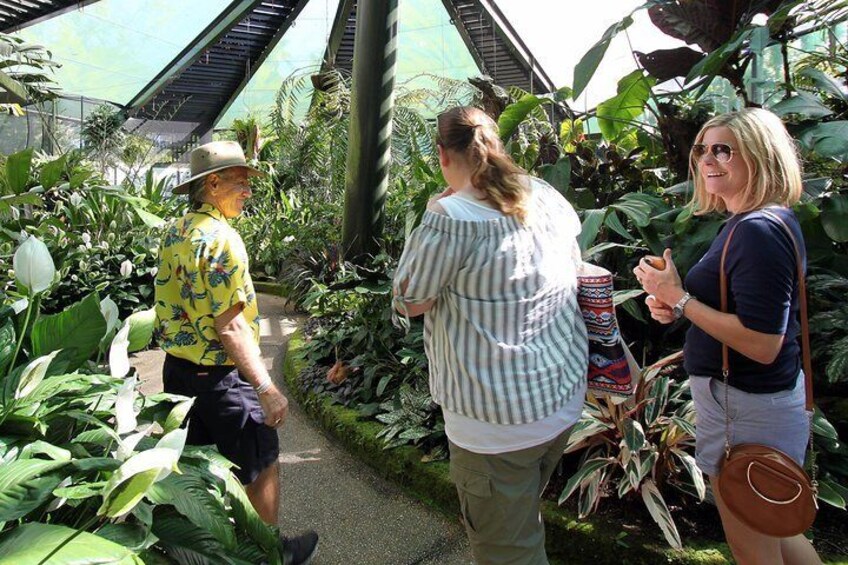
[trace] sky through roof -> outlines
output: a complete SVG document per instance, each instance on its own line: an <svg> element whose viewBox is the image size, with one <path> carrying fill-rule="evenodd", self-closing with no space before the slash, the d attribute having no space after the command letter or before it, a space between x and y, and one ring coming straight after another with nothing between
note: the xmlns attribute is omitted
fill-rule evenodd
<svg viewBox="0 0 848 565"><path fill-rule="evenodd" d="M226 0L103 0L17 32L26 41L45 45L64 66L56 72L56 81L66 92L125 104L138 92L231 2ZM592 0L590 9L584 2L557 0L500 0L496 2L542 66L558 87L573 83L573 67L602 34L605 29L640 4L639 0ZM223 128L235 118L253 114L261 117L267 114L281 81L294 72L318 68L339 0L311 0L218 125ZM397 82L402 83L424 72L461 79L480 73L439 0L400 0ZM636 67L624 38L619 38L612 45L593 82L574 106L579 109L590 107L615 94L616 80ZM629 33L636 49L647 51L679 44L657 31L642 13Z"/></svg>

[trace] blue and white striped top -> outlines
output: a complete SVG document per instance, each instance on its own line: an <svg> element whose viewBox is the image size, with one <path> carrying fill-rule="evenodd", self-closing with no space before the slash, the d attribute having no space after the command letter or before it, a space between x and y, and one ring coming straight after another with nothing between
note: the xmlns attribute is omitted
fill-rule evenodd
<svg viewBox="0 0 848 565"><path fill-rule="evenodd" d="M428 211L407 241L394 278L396 304L421 303L437 298L435 305L425 314L424 329L425 350L430 364L430 390L435 401L447 409L467 417L498 424L522 424L536 421L557 411L574 393L586 373L588 350L586 330L577 302L577 265L572 251L581 225L572 207L557 191L539 179L532 179L528 216L524 225L512 216L484 221L467 221ZM400 293L402 282L409 280L405 294Z"/></svg>

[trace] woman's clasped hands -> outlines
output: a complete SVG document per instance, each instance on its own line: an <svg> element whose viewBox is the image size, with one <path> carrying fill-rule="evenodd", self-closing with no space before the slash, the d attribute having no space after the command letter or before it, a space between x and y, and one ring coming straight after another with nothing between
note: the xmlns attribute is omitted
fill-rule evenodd
<svg viewBox="0 0 848 565"><path fill-rule="evenodd" d="M676 320L671 306L677 303L684 294L682 282L672 258L671 249L665 249L662 258L646 256L641 259L633 271L637 280L648 295L645 302L649 309L653 319L663 324L669 324Z"/></svg>

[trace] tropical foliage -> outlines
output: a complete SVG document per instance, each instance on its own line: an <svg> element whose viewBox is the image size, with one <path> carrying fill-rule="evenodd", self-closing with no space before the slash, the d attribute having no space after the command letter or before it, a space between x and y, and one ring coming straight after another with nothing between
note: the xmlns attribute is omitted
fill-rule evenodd
<svg viewBox="0 0 848 565"><path fill-rule="evenodd" d="M0 33L0 73L4 73L4 90L11 92L17 92L26 102L40 102L54 97L57 92L57 86L49 74L60 65L52 60L52 54L42 46L28 44L18 37ZM23 110L20 103L0 104L0 111L19 116L23 115Z"/></svg>
<svg viewBox="0 0 848 565"><path fill-rule="evenodd" d="M110 186L76 151L54 158L37 156L29 149L0 160L0 269L8 272L11 250L23 240L22 232L38 236L47 243L61 273L57 286L43 298L43 307L49 312L57 311L92 292L107 289L123 315L129 314L152 295L152 280L158 243L158 227L184 205L164 199L164 181L155 182L149 173L141 186ZM3 285L7 287L12 283L8 279Z"/></svg>
<svg viewBox="0 0 848 565"><path fill-rule="evenodd" d="M41 315L39 305L42 294L52 288L57 274L46 245L30 235L14 254L16 285L0 310L0 545L0 554L9 563L88 562L145 563L168 556L177 562L282 563L276 532L259 519L238 480L229 470L231 464L211 449L185 447L187 430L180 427L194 400L169 394L138 396L136 376L131 376L127 352L147 347L155 323L150 311L135 313L121 323L115 303L94 293L54 315ZM97 361L107 356L108 366Z"/></svg>
<svg viewBox="0 0 848 565"><path fill-rule="evenodd" d="M843 394L846 379L841 299L848 270L844 168L847 138L838 134L846 117L845 45L831 40L826 54L815 50L802 53L798 37L816 27L830 34L848 15L842 3L802 2L737 2L729 12L710 2L697 2L651 1L642 6L659 29L696 47L634 55L641 68L621 79L616 96L581 115L566 105L584 90L612 40L631 24L632 14L611 27L576 67L573 87L546 96L500 89L484 81L472 81L477 91L470 97L498 119L501 136L516 161L560 190L577 208L584 226L579 240L585 257L610 269L616 276L622 327L638 356L648 363L680 351L685 324L652 325L630 272L635 261L646 252L657 254L670 247L683 274L704 254L724 221L718 216L694 216L690 208L689 147L700 126L718 112L762 101L784 119L801 148L806 170L804 199L796 208L808 249L817 388L820 394ZM428 197L441 189L438 167L425 143L395 164L392 188L404 204L406 222L386 222L384 253L375 264L353 269L341 263L333 276L315 281L305 304L317 321L308 348L309 359L327 372L311 371L303 384L386 424L383 433L388 447L410 442L423 448L427 458L441 456L444 434L438 410L423 393L426 362L420 344L420 323L413 320L407 335L392 328L387 280L378 274L394 266L403 237L418 220ZM622 406L595 399L589 402L568 451L580 457L560 500L577 495L579 513L586 516L611 497L641 499L671 545L681 544L668 496L677 504L704 499L708 490L693 460L693 410L686 385L652 365L636 397ZM835 428L820 411L815 423L823 501L845 508L846 451ZM756 57L775 56L795 54L769 83L752 90L750 72ZM400 219L389 200L385 215ZM556 128L551 125L550 114L562 117ZM667 87L671 78L678 84L671 92Z"/></svg>
<svg viewBox="0 0 848 565"><path fill-rule="evenodd" d="M706 495L706 485L701 472L697 467L692 453L694 446L694 411L687 382L677 382L661 372L671 363L680 361L680 355L675 354L645 369L635 396L621 403L615 403L609 397L597 398L589 395L582 418L570 436L566 452L582 452L577 471L570 477L559 498L560 504L579 491L579 517L585 517L596 510L602 498L616 494L620 498L638 494L671 545L679 549L682 545L681 538L662 493L666 486L672 486L702 501Z"/></svg>

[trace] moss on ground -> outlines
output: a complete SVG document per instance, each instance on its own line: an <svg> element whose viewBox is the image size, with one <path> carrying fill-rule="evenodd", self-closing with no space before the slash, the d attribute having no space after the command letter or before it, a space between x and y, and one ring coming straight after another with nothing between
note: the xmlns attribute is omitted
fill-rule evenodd
<svg viewBox="0 0 848 565"><path fill-rule="evenodd" d="M283 368L283 375L293 396L311 417L350 451L380 474L431 506L451 516L459 516L459 508L455 490L449 479L447 461L423 463L421 459L422 453L410 445L385 451L383 441L376 436L383 426L375 421L361 420L357 411L335 404L328 399L304 393L296 381L298 375L305 366L297 354L304 344L302 332L298 331L290 338ZM547 550L552 563L597 565L601 563L617 563L637 565L654 565L660 563L679 565L713 565L730 563L730 554L726 544L686 539L687 548L678 551L638 533L628 532L624 535L619 525L595 516L579 521L569 511L550 502L544 502L542 512L546 526ZM845 563L839 560L827 560L828 563Z"/></svg>
<svg viewBox="0 0 848 565"><path fill-rule="evenodd" d="M254 290L259 293L263 293L272 295L285 297L289 294L287 286L278 283L263 281L253 281Z"/></svg>

